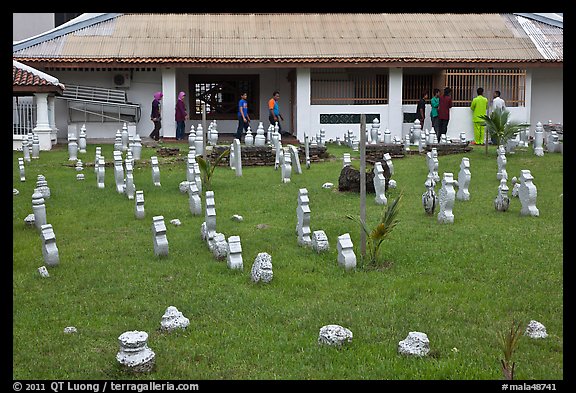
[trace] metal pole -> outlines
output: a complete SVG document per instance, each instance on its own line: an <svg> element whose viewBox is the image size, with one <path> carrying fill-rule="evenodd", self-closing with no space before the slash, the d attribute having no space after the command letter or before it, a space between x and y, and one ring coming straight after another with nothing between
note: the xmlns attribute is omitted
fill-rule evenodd
<svg viewBox="0 0 576 393"><path fill-rule="evenodd" d="M360 116L360 140L359 144L360 150L360 220L366 225L366 117L363 112ZM360 235L360 252L363 259L366 254L366 234L362 228Z"/></svg>
<svg viewBox="0 0 576 393"><path fill-rule="evenodd" d="M202 123L203 131L202 135L203 143L203 155L204 159L207 159L206 148L207 133L206 120L206 102L202 100Z"/></svg>

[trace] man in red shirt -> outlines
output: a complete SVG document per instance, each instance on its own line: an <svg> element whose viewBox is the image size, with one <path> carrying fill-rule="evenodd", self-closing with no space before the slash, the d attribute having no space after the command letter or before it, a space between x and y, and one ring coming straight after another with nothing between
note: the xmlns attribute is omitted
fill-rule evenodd
<svg viewBox="0 0 576 393"><path fill-rule="evenodd" d="M437 134L438 142L442 134L446 134L450 116L450 109L452 106L452 99L451 95L452 89L447 86L444 90L444 95L440 96L440 100L438 109L439 129L440 130L436 130Z"/></svg>

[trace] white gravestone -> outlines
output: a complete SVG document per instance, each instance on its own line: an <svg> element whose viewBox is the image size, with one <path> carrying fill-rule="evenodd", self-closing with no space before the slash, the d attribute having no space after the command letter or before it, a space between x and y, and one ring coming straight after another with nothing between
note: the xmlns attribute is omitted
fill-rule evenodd
<svg viewBox="0 0 576 393"><path fill-rule="evenodd" d="M114 159L114 174L116 189L117 193L124 193L124 170L123 166L122 151L113 151Z"/></svg>
<svg viewBox="0 0 576 393"><path fill-rule="evenodd" d="M420 149L420 142L422 130L422 126L420 123L419 119L415 119L413 127L414 144L419 147L419 151Z"/></svg>
<svg viewBox="0 0 576 393"><path fill-rule="evenodd" d="M560 152L560 148L559 137L556 131L552 130L548 136L548 140L546 146L548 152L553 153L558 153Z"/></svg>
<svg viewBox="0 0 576 393"><path fill-rule="evenodd" d="M351 158L350 153L343 153L343 168L351 165Z"/></svg>
<svg viewBox="0 0 576 393"><path fill-rule="evenodd" d="M422 202L426 215L433 215L436 207L438 204L438 199L434 189L435 183L433 179L429 175L425 183L426 190L422 196Z"/></svg>
<svg viewBox="0 0 576 393"><path fill-rule="evenodd" d="M50 277L49 273L46 267L44 266L42 266L37 269L41 277Z"/></svg>
<svg viewBox="0 0 576 393"><path fill-rule="evenodd" d="M254 146L265 146L266 144L266 137L264 134L265 132L261 121L258 126L256 131L256 135L254 139Z"/></svg>
<svg viewBox="0 0 576 393"><path fill-rule="evenodd" d="M97 176L98 172L99 158L101 155L101 148L102 147L98 146L95 149L95 153L94 168L94 172Z"/></svg>
<svg viewBox="0 0 576 393"><path fill-rule="evenodd" d="M77 156L78 152L78 148L77 139L75 136L71 136L69 139L68 143L69 161L75 161L79 158Z"/></svg>
<svg viewBox="0 0 576 393"><path fill-rule="evenodd" d="M518 196L520 185L520 183L516 176L513 176L511 180L513 186L511 196L514 197L518 197L519 195Z"/></svg>
<svg viewBox="0 0 576 393"><path fill-rule="evenodd" d="M404 150L406 153L410 153L411 149L410 148L410 136L408 133L404 138Z"/></svg>
<svg viewBox="0 0 576 393"><path fill-rule="evenodd" d="M194 143L196 136L196 132L193 125L191 125L188 138L188 144L189 148L195 147L194 144Z"/></svg>
<svg viewBox="0 0 576 393"><path fill-rule="evenodd" d="M242 166L241 147L240 140L236 139L234 139L233 143L235 155L234 158L234 164L235 174L238 178L242 176Z"/></svg>
<svg viewBox="0 0 576 393"><path fill-rule="evenodd" d="M145 217L144 200L144 195L143 190L138 190L137 192L136 190L135 203L135 217L138 219L142 219Z"/></svg>
<svg viewBox="0 0 576 393"><path fill-rule="evenodd" d="M371 127L370 132L371 140L370 144L374 144L373 145L378 143L378 133L380 126L380 124L378 118L374 118Z"/></svg>
<svg viewBox="0 0 576 393"><path fill-rule="evenodd" d="M28 140L24 138L22 141L23 158L26 162L30 162L31 160L31 146L29 146L29 144Z"/></svg>
<svg viewBox="0 0 576 393"><path fill-rule="evenodd" d="M232 144L230 144L229 163L230 169L235 170L235 147L233 142Z"/></svg>
<svg viewBox="0 0 576 393"><path fill-rule="evenodd" d="M121 142L122 148L120 149L124 152L128 150L128 143L129 135L127 125L124 121L121 133Z"/></svg>
<svg viewBox="0 0 576 393"><path fill-rule="evenodd" d="M391 144L392 142L391 133L389 129L387 128L386 127L384 134L384 144Z"/></svg>
<svg viewBox="0 0 576 393"><path fill-rule="evenodd" d="M291 161L294 168L296 174L302 174L302 171L298 154L298 151L296 147L292 145L288 145L289 152L291 157Z"/></svg>
<svg viewBox="0 0 576 393"><path fill-rule="evenodd" d="M394 168L391 157L389 153L384 153L383 156L383 158L386 163L388 167L390 172L390 176L392 176L394 173Z"/></svg>
<svg viewBox="0 0 576 393"><path fill-rule="evenodd" d="M37 176L37 182L36 186L42 194L45 199L49 199L51 195L51 193L44 175L40 174L38 175Z"/></svg>
<svg viewBox="0 0 576 393"><path fill-rule="evenodd" d="M497 153L498 153L497 160L498 171L496 176L498 181L504 178L507 179L508 175L506 169L506 165L507 163L505 147L501 144L498 148Z"/></svg>
<svg viewBox="0 0 576 393"><path fill-rule="evenodd" d="M429 175L435 182L439 182L440 178L438 172L438 160L437 149L432 147L431 151L426 154L428 168L429 170Z"/></svg>
<svg viewBox="0 0 576 393"><path fill-rule="evenodd" d="M326 139L325 133L325 129L321 129L319 135L319 146L321 147L325 147Z"/></svg>
<svg viewBox="0 0 576 393"><path fill-rule="evenodd" d="M453 208L455 200L455 195L453 173L444 173L442 181L442 187L440 188L438 197L439 201L438 223L453 223L454 221Z"/></svg>
<svg viewBox="0 0 576 393"><path fill-rule="evenodd" d="M275 164L274 169L277 170L280 166L282 162L283 158L283 148L281 143L279 142L275 143L274 142L275 156Z"/></svg>
<svg viewBox="0 0 576 393"><path fill-rule="evenodd" d="M257 255L251 269L251 280L256 283L262 282L269 283L273 278L272 262L272 258L267 252L262 252Z"/></svg>
<svg viewBox="0 0 576 393"><path fill-rule="evenodd" d="M25 173L24 158L20 157L18 158L19 168L20 180L21 182L25 182L26 178L25 177Z"/></svg>
<svg viewBox="0 0 576 393"><path fill-rule="evenodd" d="M161 186L160 179L160 172L158 160L157 156L153 156L152 155L151 160L152 179L154 186L160 187Z"/></svg>
<svg viewBox="0 0 576 393"><path fill-rule="evenodd" d="M309 138L307 134L304 135L305 143L305 152L306 168L309 169L310 167L311 162L310 162L309 143Z"/></svg>
<svg viewBox="0 0 576 393"><path fill-rule="evenodd" d="M153 216L152 230L153 236L154 254L157 256L168 256L169 247L166 230L166 227L163 216Z"/></svg>
<svg viewBox="0 0 576 393"><path fill-rule="evenodd" d="M122 135L120 129L117 129L115 136L115 140L114 145L113 147L114 151L122 151Z"/></svg>
<svg viewBox="0 0 576 393"><path fill-rule="evenodd" d="M83 124L80 131L78 142L79 153L86 153L86 144L87 146L86 137L86 128L85 124Z"/></svg>
<svg viewBox="0 0 576 393"><path fill-rule="evenodd" d="M508 194L508 190L507 181L505 177L500 180L500 184L498 188L498 192L497 196L494 200L494 205L496 210L504 212L508 210L510 201Z"/></svg>
<svg viewBox="0 0 576 393"><path fill-rule="evenodd" d="M381 163L379 161L374 164L373 173L374 171L374 176L373 180L375 192L375 202L380 205L387 205L387 199L385 193L386 180L384 176L384 170Z"/></svg>
<svg viewBox="0 0 576 393"><path fill-rule="evenodd" d="M198 163L196 161L194 164L194 181L197 186L200 193L202 192L202 180L200 168Z"/></svg>
<svg viewBox="0 0 576 393"><path fill-rule="evenodd" d="M242 248L241 245L240 236L229 236L228 241L227 268L234 269L243 270Z"/></svg>
<svg viewBox="0 0 576 393"><path fill-rule="evenodd" d="M544 136L543 127L541 122L538 122L536 126L535 132L534 143L534 152L536 156L544 156L543 143Z"/></svg>
<svg viewBox="0 0 576 393"><path fill-rule="evenodd" d="M189 204L190 212L195 216L202 216L202 204L198 188L194 182L190 182L188 188L189 200Z"/></svg>
<svg viewBox="0 0 576 393"><path fill-rule="evenodd" d="M429 340L426 334L421 332L409 332L408 336L403 340L399 342L398 347L398 353L405 355L409 355L422 357L428 355L430 351Z"/></svg>
<svg viewBox="0 0 576 393"><path fill-rule="evenodd" d="M191 182L195 182L195 178L194 165L196 162L195 158L193 154L189 152L187 156L186 181Z"/></svg>
<svg viewBox="0 0 576 393"><path fill-rule="evenodd" d="M35 159L39 159L40 149L39 136L35 134L33 135L32 152L32 158Z"/></svg>
<svg viewBox="0 0 576 393"><path fill-rule="evenodd" d="M311 210L310 212L308 193L307 189L304 188L299 190L297 212L297 226L298 244L302 246L311 246L311 237L310 220Z"/></svg>
<svg viewBox="0 0 576 393"><path fill-rule="evenodd" d="M105 157L101 155L99 158L98 164L97 183L98 188L105 188Z"/></svg>
<svg viewBox="0 0 576 393"><path fill-rule="evenodd" d="M44 198L42 194L38 188L35 188L32 197L32 205L34 217L34 224L39 231L43 225L47 224L46 207Z"/></svg>
<svg viewBox="0 0 576 393"><path fill-rule="evenodd" d="M126 174L124 190L129 200L130 200L134 199L135 193L135 187L133 175L133 166L131 161L127 160L125 166L126 164Z"/></svg>
<svg viewBox="0 0 576 393"><path fill-rule="evenodd" d="M140 160L141 158L141 151L142 149L141 138L137 133L134 138L134 144L132 149L133 159L136 160Z"/></svg>
<svg viewBox="0 0 576 393"><path fill-rule="evenodd" d="M205 196L205 201L206 207L205 214L206 232L207 236L206 237L207 242L210 243L213 239L216 234L216 213L214 195L214 191L206 191Z"/></svg>
<svg viewBox="0 0 576 393"><path fill-rule="evenodd" d="M536 206L537 193L537 189L533 182L533 178L529 170L521 170L520 181L520 185L518 193L519 197L522 207L520 213L522 215L539 216L539 211Z"/></svg>
<svg viewBox="0 0 576 393"><path fill-rule="evenodd" d="M189 325L190 321L174 306L169 306L162 317L160 325L160 329L163 331L173 331L179 329L183 330Z"/></svg>
<svg viewBox="0 0 576 393"><path fill-rule="evenodd" d="M536 339L546 338L548 335L546 329L546 327L541 323L535 320L531 320L527 326L524 333L527 336L531 338Z"/></svg>
<svg viewBox="0 0 576 393"><path fill-rule="evenodd" d="M312 233L312 249L318 253L323 253L321 252L329 251L329 242L327 237L324 231L322 230L317 230Z"/></svg>
<svg viewBox="0 0 576 393"><path fill-rule="evenodd" d="M212 241L208 243L209 248L213 255L216 260L222 260L226 258L228 254L228 245L224 234L220 233L216 233Z"/></svg>
<svg viewBox="0 0 576 393"><path fill-rule="evenodd" d="M281 170L282 178L282 183L289 183L291 180L291 174L292 170L290 154L289 152L284 152L283 150L284 157L284 161L282 165L282 172Z"/></svg>
<svg viewBox="0 0 576 393"><path fill-rule="evenodd" d="M338 255L337 257L339 266L343 267L347 270L356 268L356 256L353 250L353 244L349 233L345 233L345 234L338 236L337 247Z"/></svg>
<svg viewBox="0 0 576 393"><path fill-rule="evenodd" d="M44 258L45 265L50 266L55 266L59 264L59 253L58 249L56 245L56 238L51 224L46 224L41 226L42 249L42 253Z"/></svg>
<svg viewBox="0 0 576 393"><path fill-rule="evenodd" d="M198 124L196 131L196 135L194 143L196 154L197 155L203 155L204 153L204 140L203 129L201 124Z"/></svg>
<svg viewBox="0 0 576 393"><path fill-rule="evenodd" d="M246 135L245 136L244 140L245 146L253 146L254 144L254 135L252 134L251 127L247 127Z"/></svg>
<svg viewBox="0 0 576 393"><path fill-rule="evenodd" d="M459 200L466 201L470 199L469 186L471 180L471 176L469 158L463 157L461 161L459 174L458 175L458 191L455 197Z"/></svg>
<svg viewBox="0 0 576 393"><path fill-rule="evenodd" d="M126 371L137 372L149 372L153 369L155 362L155 353L147 346L148 335L146 332L140 331L126 331L118 337L120 348L116 356L117 360Z"/></svg>
<svg viewBox="0 0 576 393"><path fill-rule="evenodd" d="M326 345L331 346L340 347L352 341L353 337L353 334L350 330L339 325L332 324L330 325L326 325L321 328L319 332L318 343L322 345Z"/></svg>

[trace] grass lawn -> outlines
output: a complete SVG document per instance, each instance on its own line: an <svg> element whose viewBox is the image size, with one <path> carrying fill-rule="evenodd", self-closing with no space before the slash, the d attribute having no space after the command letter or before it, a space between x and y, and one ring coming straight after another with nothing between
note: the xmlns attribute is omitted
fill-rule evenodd
<svg viewBox="0 0 576 393"><path fill-rule="evenodd" d="M358 154L345 146L327 145L334 159L303 168L303 174L292 173L290 184L281 183L281 171L270 167L243 167L242 178L227 166L216 168L213 181L217 216L217 231L227 236L240 235L244 271L228 270L225 261L216 261L199 234L204 217L190 214L187 194L180 193L178 184L186 179L187 143L167 145L182 148L179 159L159 157L161 188L153 185L149 159L157 150L145 147L133 173L136 189L144 191L146 218L135 219L134 202L116 191L112 167L106 167L105 189L98 189L93 166L96 145L88 145L87 153L78 155L85 164L85 181L76 181L75 161L69 161L66 143L25 164L26 182L20 182L18 163L21 152L13 152L13 187L21 192L13 197L13 379L110 379L114 380L265 379L475 380L502 380L500 361L504 357L497 337L515 320L526 324L533 319L545 324L549 337L537 340L523 336L514 355L517 380L562 380L563 375L563 157L560 153L536 157L531 148L507 155L508 186L523 168L531 170L537 190L538 217L520 216L521 201L513 197L508 212L496 212L493 202L498 189L496 148L475 147L470 153L439 156L439 173L452 172L457 179L462 156L470 158L470 201L454 201L454 224L438 224L437 214L426 216L421 200L428 171L424 154L393 159L398 187L387 192L388 202L403 192L397 226L381 246L381 257L391 265L383 269L369 269L360 262L360 227L345 215L359 215L359 194L337 192L343 152L352 152L353 165L359 169ZM48 268L50 278L42 278L36 269L44 264L40 232L24 224L24 218L32 212L32 197L38 173L45 176L52 195L46 201L47 221L53 226L60 259L59 266ZM157 361L150 374L124 373L116 360L119 335L128 330L144 330ZM330 251L320 254L298 245L295 232L298 189L308 188L312 231L324 229L330 243ZM317 339L321 326L337 323L353 331L353 341L342 350L318 345ZM431 349L429 357L415 358L398 355L397 346L412 330L427 333ZM337 265L337 236L350 232L359 264L355 271L345 271ZM259 251L271 254L274 278L269 284L253 284L249 272ZM152 216L164 215L170 254L164 258L155 257L152 239ZM187 329L170 333L158 330L166 307L175 306L191 321ZM367 222L372 228L385 207L375 204L374 194L367 194ZM113 162L113 145L101 145L107 163ZM76 326L77 334L63 334L66 326ZM243 215L243 223L231 220L233 214ZM334 189L321 188L324 182L333 182ZM177 217L180 227L169 223Z"/></svg>

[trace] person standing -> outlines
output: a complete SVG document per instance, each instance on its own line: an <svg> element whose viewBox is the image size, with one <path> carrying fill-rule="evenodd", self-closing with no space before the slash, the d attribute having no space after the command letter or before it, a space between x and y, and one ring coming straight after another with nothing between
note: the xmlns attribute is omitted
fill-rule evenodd
<svg viewBox="0 0 576 393"><path fill-rule="evenodd" d="M492 112L498 109L503 110L507 109L506 108L505 101L499 96L501 96L501 92L497 90L493 92L492 111Z"/></svg>
<svg viewBox="0 0 576 393"><path fill-rule="evenodd" d="M268 103L269 111L269 120L271 125L275 126L276 123L278 123L279 130L278 130L280 134L283 134L280 119L283 121L283 117L280 113L279 109L278 102L280 95L278 91L274 91L271 98Z"/></svg>
<svg viewBox="0 0 576 393"><path fill-rule="evenodd" d="M444 88L444 93L439 99L438 115L439 121L439 130L437 130L437 136L439 141L442 134L446 134L449 121L450 117L450 109L452 106L452 99L451 94L452 90L449 86Z"/></svg>
<svg viewBox="0 0 576 393"><path fill-rule="evenodd" d="M152 120L154 124L154 128L148 136L156 141L160 139L161 120L160 103L163 96L163 92L154 92L154 98L152 102L151 116L151 120Z"/></svg>
<svg viewBox="0 0 576 393"><path fill-rule="evenodd" d="M427 98L428 100L428 94L427 92L423 92L421 97L418 102L416 112L416 119L418 119L420 123L422 131L424 128L425 112L426 102Z"/></svg>
<svg viewBox="0 0 576 393"><path fill-rule="evenodd" d="M246 132L250 124L250 119L248 114L248 110L247 93L243 92L239 101L238 106L238 127L235 136L235 138L241 141L242 136L243 132Z"/></svg>
<svg viewBox="0 0 576 393"><path fill-rule="evenodd" d="M488 99L483 96L484 89L480 86L477 90L477 96L473 99L471 103L470 108L473 112L474 141L471 143L477 145L484 145L485 129L485 121L479 117L487 114L488 104Z"/></svg>
<svg viewBox="0 0 576 393"><path fill-rule="evenodd" d="M440 89L434 87L433 92L433 96L431 99L431 109L430 114L432 123L432 127L433 127L436 134L438 135L438 131L440 127L439 124L438 113L439 101L440 93Z"/></svg>
<svg viewBox="0 0 576 393"><path fill-rule="evenodd" d="M175 110L176 130L176 140L183 140L184 138L185 124L185 120L189 118L186 110L186 106L184 102L185 93L182 91L179 92Z"/></svg>

